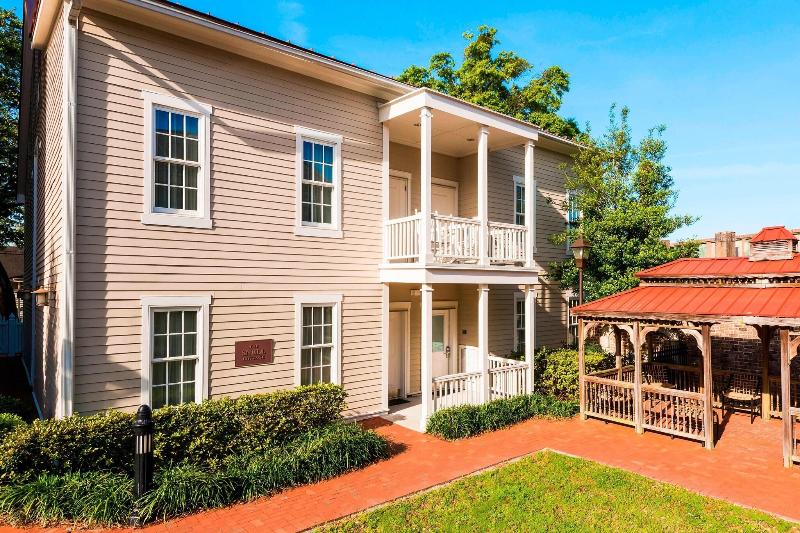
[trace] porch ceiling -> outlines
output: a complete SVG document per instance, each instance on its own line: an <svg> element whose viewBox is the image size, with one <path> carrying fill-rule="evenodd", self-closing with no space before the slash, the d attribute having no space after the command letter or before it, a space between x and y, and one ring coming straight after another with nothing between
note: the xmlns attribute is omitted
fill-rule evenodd
<svg viewBox="0 0 800 533"><path fill-rule="evenodd" d="M489 142L489 150L498 150L524 144L528 140L538 141L539 130L536 126L427 89L421 89L380 106L380 119L389 127L390 141L420 148L419 112L424 107L430 108L432 113L432 151L455 157L463 157L477 152L477 139L479 128L484 125L490 127Z"/></svg>

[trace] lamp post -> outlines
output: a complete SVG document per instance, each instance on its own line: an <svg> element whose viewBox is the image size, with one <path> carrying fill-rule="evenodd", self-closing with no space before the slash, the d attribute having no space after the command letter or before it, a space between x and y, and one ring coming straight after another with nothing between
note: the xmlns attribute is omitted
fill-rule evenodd
<svg viewBox="0 0 800 533"><path fill-rule="evenodd" d="M583 284L583 274L586 258L591 247L590 243L581 237L580 237L570 244L575 259L575 263L579 273L579 285L578 289L579 295L579 305L583 304L584 297Z"/></svg>

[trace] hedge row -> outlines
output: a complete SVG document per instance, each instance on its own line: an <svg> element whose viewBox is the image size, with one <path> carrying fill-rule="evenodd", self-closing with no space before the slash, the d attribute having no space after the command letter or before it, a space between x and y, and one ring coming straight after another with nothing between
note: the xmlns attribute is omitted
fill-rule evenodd
<svg viewBox="0 0 800 533"><path fill-rule="evenodd" d="M534 370L536 390L541 393L570 401L577 401L579 390L578 351L570 348L561 348L555 349L543 348L534 354ZM587 373L615 367L615 357L605 352L597 345L586 345L585 364Z"/></svg>
<svg viewBox="0 0 800 533"><path fill-rule="evenodd" d="M577 403L569 401L564 401L537 393L505 399L496 400L480 405L468 405L445 409L435 413L429 418L426 428L426 432L448 440L464 438L506 427L527 419L536 417L559 418L567 418L575 415L578 410Z"/></svg>
<svg viewBox="0 0 800 533"><path fill-rule="evenodd" d="M154 457L156 468L167 468L172 465L187 464L210 469L218 468L227 456L261 452L291 440L302 434L341 419L341 413L345 406L345 393L341 387L333 385L314 385L273 393L211 400L198 404L184 404L155 410ZM133 467L133 414L114 411L90 416L74 416L59 420L35 420L32 424L14 427L0 444L0 482L28 480L41 474L61 474L98 471L130 475Z"/></svg>
<svg viewBox="0 0 800 533"><path fill-rule="evenodd" d="M125 524L135 506L144 520L165 519L200 510L222 506L270 494L287 487L309 483L335 476L387 457L389 449L387 441L372 431L368 431L353 423L339 421L320 428L316 428L281 446L260 453L229 457L216 469L202 468L196 465L184 464L163 470L156 477L154 489L136 503L133 494L133 482L128 476L106 473L72 473L60 475L46 474L27 482L0 488L0 513L11 523L35 523L46 525L73 522L89 526L105 526Z"/></svg>

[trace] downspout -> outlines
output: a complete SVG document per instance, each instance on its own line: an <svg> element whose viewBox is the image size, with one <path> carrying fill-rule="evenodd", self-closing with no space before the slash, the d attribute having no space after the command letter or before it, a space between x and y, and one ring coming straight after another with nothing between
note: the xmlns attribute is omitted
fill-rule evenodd
<svg viewBox="0 0 800 533"><path fill-rule="evenodd" d="M62 19L64 36L63 53L63 117L64 131L62 188L63 202L62 223L64 258L59 315L61 338L61 367L57 416L61 418L71 416L73 412L74 326L75 292L75 183L76 165L75 160L76 138L77 46L77 29L82 0L67 0L64 4Z"/></svg>

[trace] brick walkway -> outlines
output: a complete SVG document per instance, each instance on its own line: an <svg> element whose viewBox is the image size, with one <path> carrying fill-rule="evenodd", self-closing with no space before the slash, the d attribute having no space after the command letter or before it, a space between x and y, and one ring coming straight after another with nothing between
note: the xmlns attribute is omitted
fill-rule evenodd
<svg viewBox="0 0 800 533"><path fill-rule="evenodd" d="M227 532L296 531L360 511L384 502L416 492L517 457L548 448L637 472L649 477L683 486L691 490L800 521L800 468L783 469L781 455L780 422L765 423L758 420L750 426L748 416L734 416L726 426L715 451L704 450L699 444L652 433L639 436L630 428L594 421L529 421L511 428L459 442L449 443L376 419L367 422L393 441L400 450L391 459L355 472L310 486L295 488L272 497L154 525L142 530L150 533L167 531L194 532Z"/></svg>

